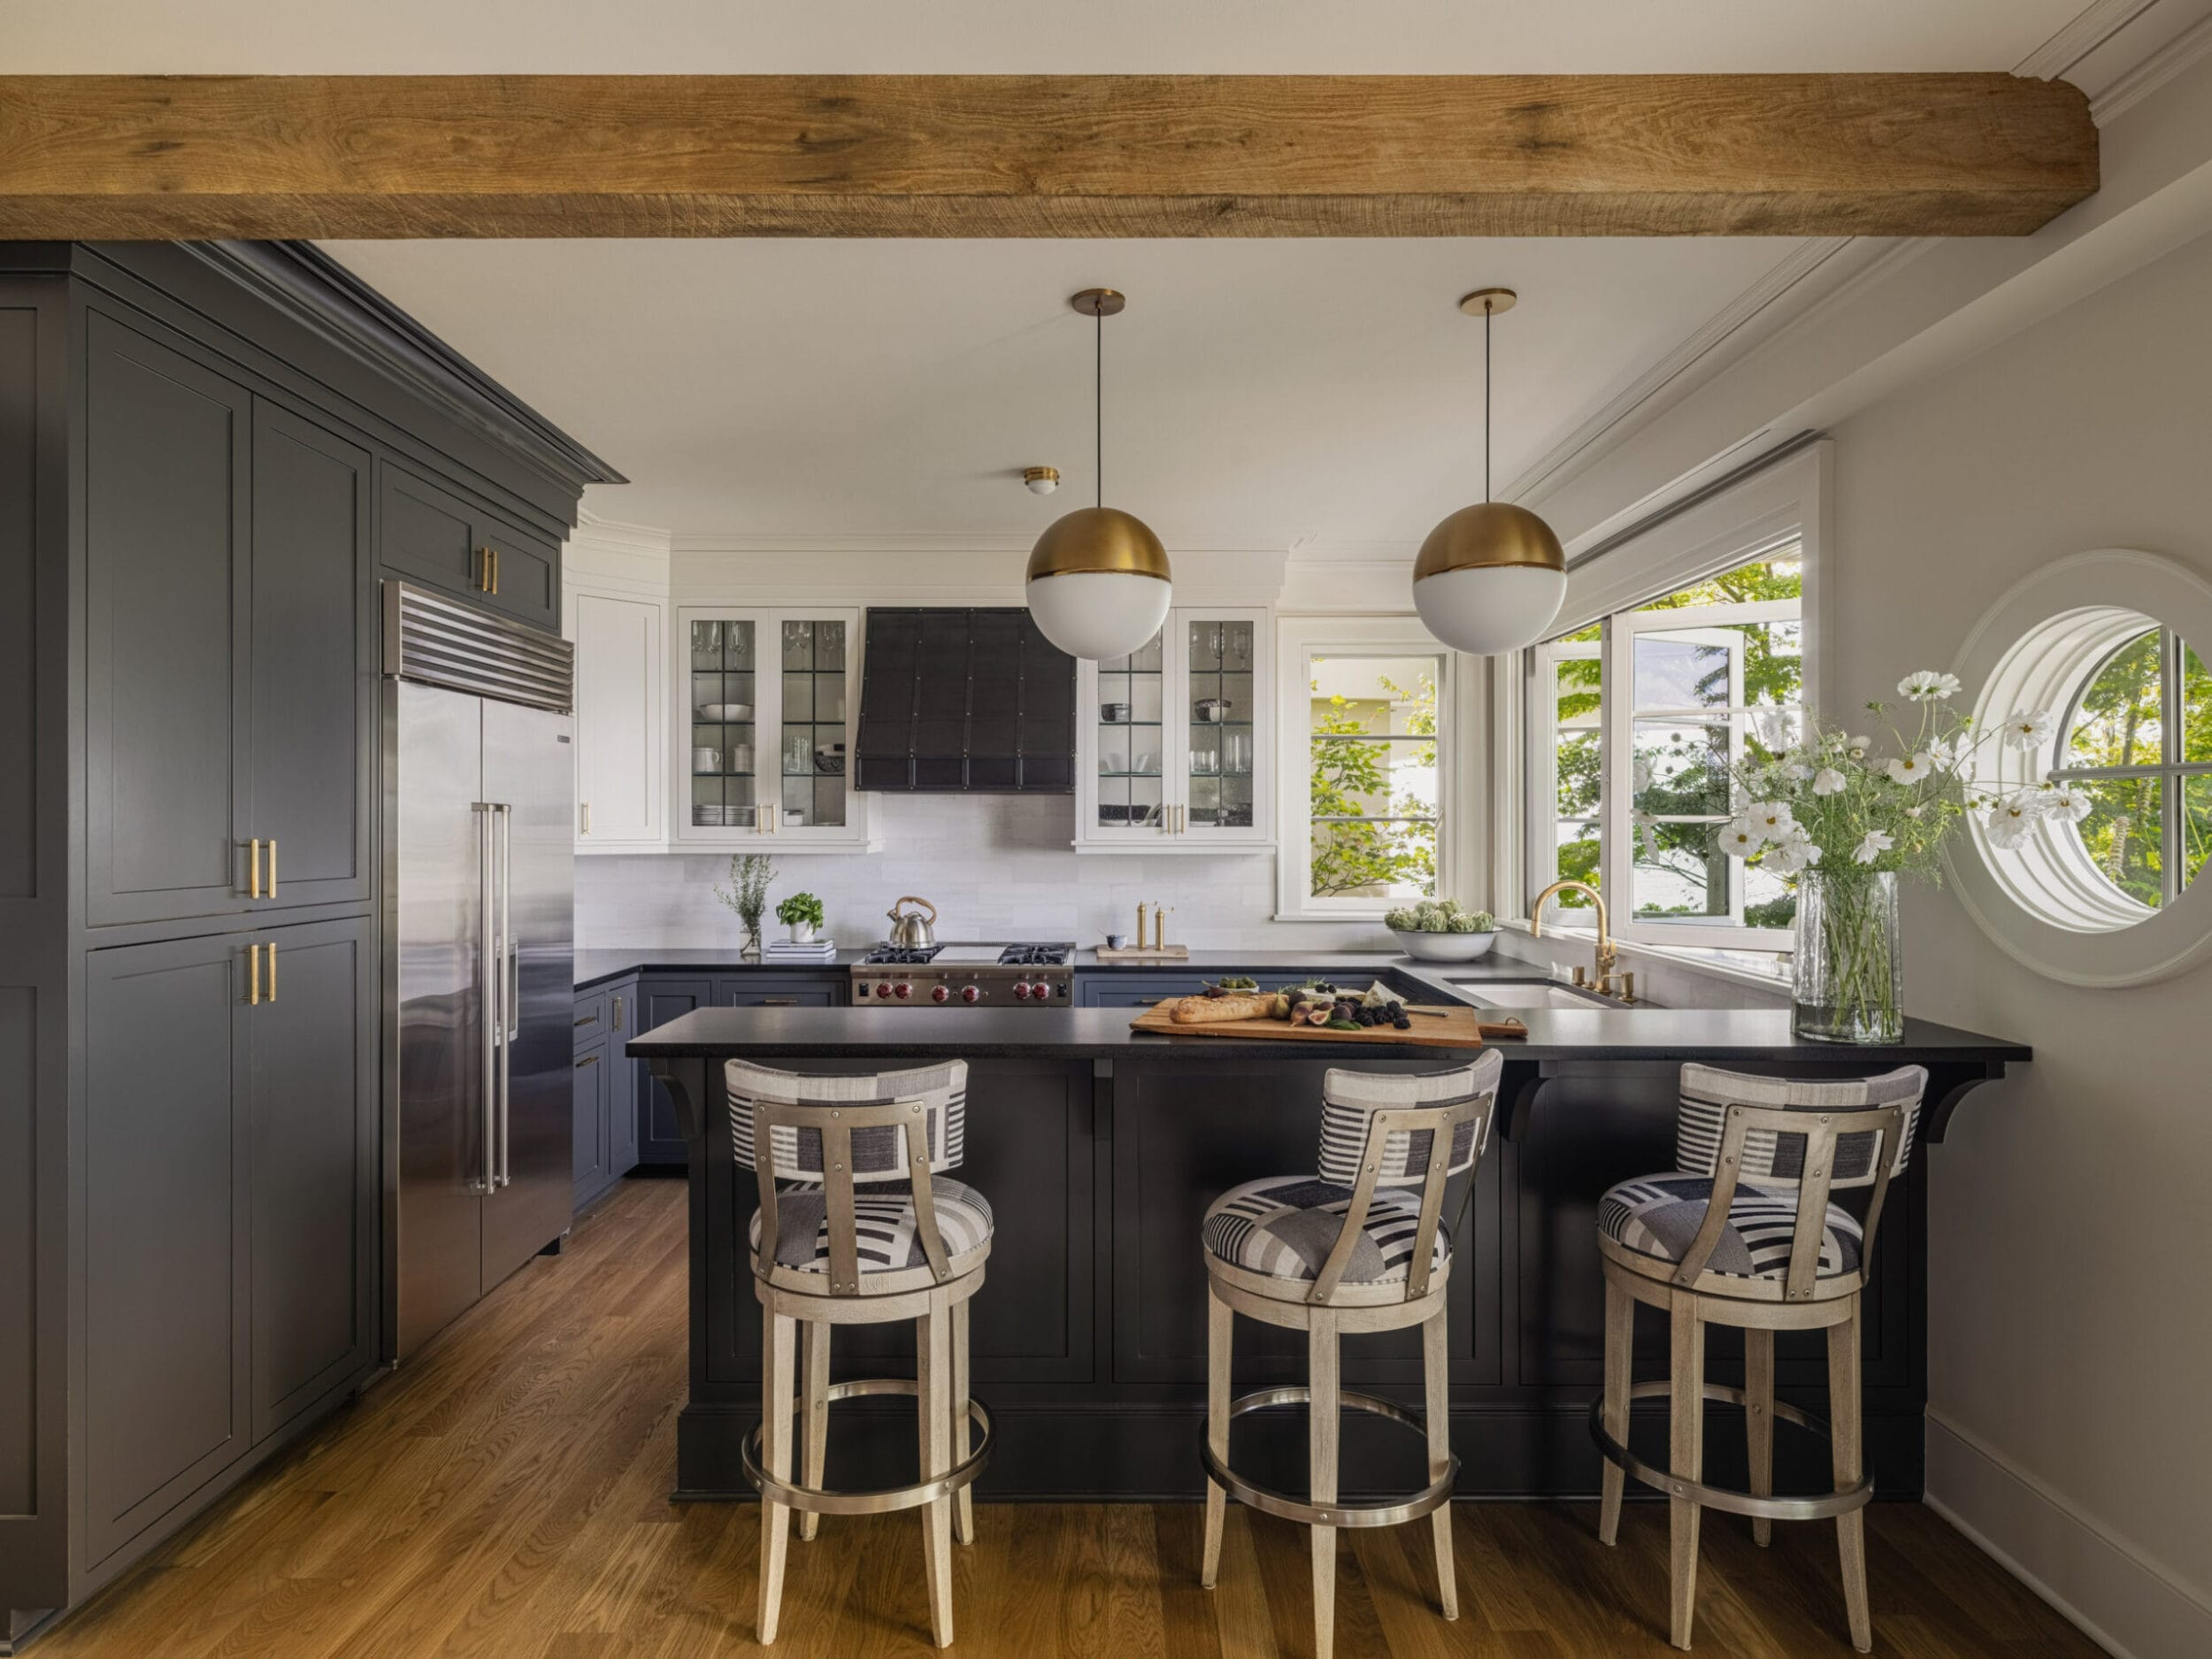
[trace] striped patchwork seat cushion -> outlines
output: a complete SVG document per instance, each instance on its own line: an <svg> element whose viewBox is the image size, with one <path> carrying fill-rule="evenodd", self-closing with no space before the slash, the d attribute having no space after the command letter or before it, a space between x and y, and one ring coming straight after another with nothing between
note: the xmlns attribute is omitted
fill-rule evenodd
<svg viewBox="0 0 2212 1659"><path fill-rule="evenodd" d="M1293 1176L1248 1182L1220 1196L1209 1210L1202 1232L1206 1249L1220 1260L1256 1273L1289 1280L1315 1280L1339 1238L1354 1194L1352 1187L1312 1177ZM1342 1280L1348 1284L1401 1283L1406 1279L1419 1226L1420 1194L1401 1188L1378 1187ZM1432 1244L1432 1271L1440 1269L1450 1255L1448 1236L1440 1224Z"/></svg>
<svg viewBox="0 0 2212 1659"><path fill-rule="evenodd" d="M1680 1262L1703 1224L1715 1185L1709 1177L1669 1173L1636 1179L1613 1187L1599 1201L1600 1232L1631 1251L1666 1262ZM1726 1276L1754 1279L1778 1279L1786 1274L1800 1196L1795 1189L1763 1189L1746 1183L1739 1186L1731 1205L1729 1220L1704 1271ZM1861 1224L1845 1210L1830 1203L1821 1239L1816 1274L1823 1279L1856 1273L1862 1257Z"/></svg>
<svg viewBox="0 0 2212 1659"><path fill-rule="evenodd" d="M854 1199L856 1239L859 1266L864 1274L926 1266L927 1259L917 1225L910 1188L858 1187ZM803 1181L778 1189L776 1264L802 1271L827 1272L830 1255L826 1199L821 1184ZM930 1186L940 1235L948 1256L956 1259L990 1241L994 1225L990 1206L980 1193L953 1179L938 1178ZM757 1210L750 1223L748 1244L757 1261L760 1248L761 1215Z"/></svg>

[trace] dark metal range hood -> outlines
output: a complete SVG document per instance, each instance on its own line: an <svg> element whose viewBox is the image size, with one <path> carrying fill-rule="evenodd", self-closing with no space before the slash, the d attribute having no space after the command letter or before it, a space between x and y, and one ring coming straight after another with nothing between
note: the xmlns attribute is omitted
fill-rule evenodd
<svg viewBox="0 0 2212 1659"><path fill-rule="evenodd" d="M1066 794L1074 787L1075 659L1047 641L1023 607L997 608L871 608L866 615L865 653L852 787L864 791Z"/></svg>

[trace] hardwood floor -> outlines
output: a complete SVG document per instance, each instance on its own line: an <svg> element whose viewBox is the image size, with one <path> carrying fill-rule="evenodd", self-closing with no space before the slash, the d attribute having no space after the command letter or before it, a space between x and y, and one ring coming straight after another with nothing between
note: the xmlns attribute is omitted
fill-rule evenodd
<svg viewBox="0 0 2212 1659"><path fill-rule="evenodd" d="M373 1659L464 1654L516 1659L658 1659L751 1653L757 1511L748 1504L672 1505L674 1416L685 1391L685 1190L680 1182L630 1180L579 1225L567 1255L535 1263L403 1369L30 1649L40 1659ZM1308 1553L1302 1530L1231 1505L1218 1589L1197 1587L1202 1506L979 1506L976 1545L956 1551L956 1651L976 1659L1292 1659L1311 1653ZM1337 1586L1337 1652L1344 1659L1573 1659L1669 1653L1666 1507L1630 1505L1615 1550L1594 1540L1595 1504L1455 1506L1461 1619L1448 1624L1434 1613L1428 1527L1344 1533ZM2093 1659L2094 1647L1925 1508L1877 1504L1867 1513L1877 1650L1914 1659ZM902 1516L824 1519L817 1541L792 1543L778 1655L852 1659L930 1652L918 1522ZM1695 1651L1753 1659L1848 1654L1832 1527L1778 1525L1771 1550L1755 1549L1746 1524L1717 1515L1705 1524Z"/></svg>

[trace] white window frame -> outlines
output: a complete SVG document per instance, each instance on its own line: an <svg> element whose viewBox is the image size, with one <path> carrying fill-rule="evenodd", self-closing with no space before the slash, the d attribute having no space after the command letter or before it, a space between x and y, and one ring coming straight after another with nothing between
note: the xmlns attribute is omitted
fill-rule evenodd
<svg viewBox="0 0 2212 1659"><path fill-rule="evenodd" d="M1747 613L1797 611L1803 659L1799 697L1809 718L1820 708L1821 668L1826 656L1824 585L1830 444L1823 439L1689 506L1666 513L1646 532L1607 538L1601 557L1571 559L1565 633L1600 625L1603 680L1600 880L1611 933L1623 941L1683 951L1789 951L1794 946L1794 930L1636 921L1630 912L1631 803L1615 779L1629 777L1628 738L1634 712L1613 689L1631 687L1628 668L1634 633L1772 618ZM1500 909L1525 928L1530 900L1552 880L1556 790L1550 730L1549 669L1563 643L1555 640L1501 659L1502 677L1516 687L1518 705L1500 743L1519 750L1504 757L1493 817L1501 849L1517 841L1517 856L1500 860L1500 879L1517 883L1517 893L1500 887ZM1801 600L1640 613L1637 606L1796 545L1802 575ZM1547 933L1594 933L1594 918L1553 903L1544 918Z"/></svg>
<svg viewBox="0 0 2212 1659"><path fill-rule="evenodd" d="M1310 895L1310 715L1313 658L1432 656L1438 658L1438 836L1436 889L1439 897L1457 896L1462 872L1470 867L1468 814L1462 807L1458 784L1466 740L1458 694L1459 657L1411 618L1333 618L1302 616L1279 620L1275 655L1278 680L1278 906L1277 921L1337 922L1376 919L1409 901L1387 898L1314 897Z"/></svg>

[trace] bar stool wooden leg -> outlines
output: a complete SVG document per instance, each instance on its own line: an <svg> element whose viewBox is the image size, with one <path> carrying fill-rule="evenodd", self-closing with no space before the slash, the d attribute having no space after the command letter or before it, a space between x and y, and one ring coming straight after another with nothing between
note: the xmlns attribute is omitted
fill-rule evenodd
<svg viewBox="0 0 2212 1659"><path fill-rule="evenodd" d="M763 1461L770 1474L786 1484L791 1479L793 1457L792 1429L795 1320L764 1307ZM760 1644L766 1647L775 1640L780 1607L791 1513L789 1507L764 1498L761 1507L762 1549L756 1632Z"/></svg>
<svg viewBox="0 0 2212 1659"><path fill-rule="evenodd" d="M1310 1501L1317 1506L1337 1502L1341 1406L1338 1318L1333 1312L1315 1310L1309 1331L1310 1371ZM1337 1552L1337 1528L1318 1523L1310 1528L1317 1659L1332 1659Z"/></svg>
<svg viewBox="0 0 2212 1659"><path fill-rule="evenodd" d="M1208 1299L1208 1443L1215 1456L1225 1465L1228 1454L1231 1368L1234 1317L1233 1310L1209 1284ZM1226 1493L1210 1476L1207 1484L1201 1583L1210 1590L1217 1582L1225 1517Z"/></svg>
<svg viewBox="0 0 2212 1659"><path fill-rule="evenodd" d="M952 1350L950 1309L941 1292L931 1292L926 1312L918 1319L917 1340L920 1465L924 1478L940 1475L951 1469ZM925 1563L933 1638L937 1647L949 1647L954 1640L951 1585L951 1498L941 1498L922 1506Z"/></svg>
<svg viewBox="0 0 2212 1659"><path fill-rule="evenodd" d="M1609 1271L1606 1276L1605 1294L1602 1425L1616 1442L1626 1445L1632 1363L1633 1298ZM1601 1499L1599 1534L1601 1541L1609 1546L1616 1542L1624 1489L1625 1471L1609 1458L1601 1462Z"/></svg>
<svg viewBox="0 0 2212 1659"><path fill-rule="evenodd" d="M971 1452L969 1305L965 1299L952 1304L952 1410L951 1425L954 1463L964 1463ZM954 1499L953 1531L957 1542L972 1546L975 1540L972 1489L964 1486Z"/></svg>
<svg viewBox="0 0 2212 1659"><path fill-rule="evenodd" d="M1833 1472L1838 1490L1856 1485L1862 1478L1861 1323L1859 1296L1851 1296L1849 1318L1827 1329ZM1861 1508L1838 1517L1840 1567L1853 1647L1863 1654L1871 1648L1871 1633L1863 1511Z"/></svg>
<svg viewBox="0 0 2212 1659"><path fill-rule="evenodd" d="M1695 1482L1702 1479L1704 1333L1693 1294L1678 1289L1671 1296L1671 1470L1673 1474ZM1671 1497L1671 1644L1686 1650L1691 1645L1696 1586L1701 1507L1693 1498Z"/></svg>
<svg viewBox="0 0 2212 1659"><path fill-rule="evenodd" d="M1451 1463L1447 1339L1449 1321L1442 1308L1423 1325L1426 1421L1429 1448L1429 1477L1433 1482L1449 1474ZM1451 1509L1448 1502L1431 1515L1439 1583L1439 1606L1443 1618L1453 1621L1459 1616L1453 1549Z"/></svg>
<svg viewBox="0 0 2212 1659"><path fill-rule="evenodd" d="M1746 1424L1749 1492L1760 1497L1772 1494L1774 1373L1774 1333L1768 1329L1745 1329ZM1770 1517L1753 1517L1750 1523L1754 1544L1763 1548L1770 1544L1772 1525Z"/></svg>
<svg viewBox="0 0 2212 1659"><path fill-rule="evenodd" d="M824 1485L829 1410L827 1396L833 1327L827 1322L801 1321L801 1363L803 1420L803 1485L818 1488ZM803 1540L812 1540L818 1532L820 1516L813 1512L802 1512L799 1517L799 1535Z"/></svg>

